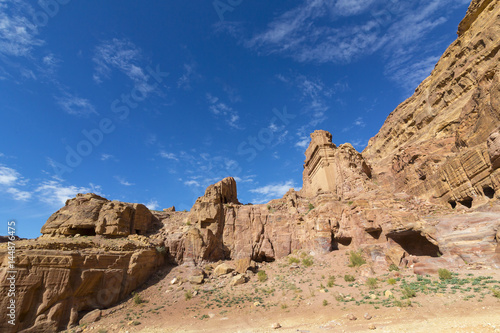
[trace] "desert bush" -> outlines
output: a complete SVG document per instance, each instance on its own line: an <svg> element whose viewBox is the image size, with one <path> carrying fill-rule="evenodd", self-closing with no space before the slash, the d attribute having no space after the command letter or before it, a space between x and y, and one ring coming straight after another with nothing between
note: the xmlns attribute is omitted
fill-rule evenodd
<svg viewBox="0 0 500 333"><path fill-rule="evenodd" d="M397 280L396 282L396 279L392 278L389 278L387 281L387 282L389 285L393 285L396 284Z"/></svg>
<svg viewBox="0 0 500 333"><path fill-rule="evenodd" d="M366 262L363 258L361 252L357 252L351 251L349 257L349 267L358 267L366 263Z"/></svg>
<svg viewBox="0 0 500 333"><path fill-rule="evenodd" d="M327 285L328 288L332 288L333 287L335 282L335 278L334 276L330 276L328 280Z"/></svg>
<svg viewBox="0 0 500 333"><path fill-rule="evenodd" d="M289 264L301 263L300 262L300 260L298 258L294 257L289 257L288 260Z"/></svg>
<svg viewBox="0 0 500 333"><path fill-rule="evenodd" d="M355 277L351 275L345 275L344 278L345 281L348 282L353 282L355 281Z"/></svg>
<svg viewBox="0 0 500 333"><path fill-rule="evenodd" d="M308 267L312 266L314 262L312 257L307 257L302 260L302 264L307 267Z"/></svg>
<svg viewBox="0 0 500 333"><path fill-rule="evenodd" d="M499 298L500 298L500 290L493 288L490 289L494 297Z"/></svg>
<svg viewBox="0 0 500 333"><path fill-rule="evenodd" d="M191 291L186 291L184 294L186 300L188 300L192 299L193 295Z"/></svg>
<svg viewBox="0 0 500 333"><path fill-rule="evenodd" d="M322 302L323 306L327 306L328 305L328 301L327 300L323 300L323 304Z"/></svg>
<svg viewBox="0 0 500 333"><path fill-rule="evenodd" d="M258 279L260 282L264 282L267 281L268 277L265 271L261 270L262 271L258 271L257 275Z"/></svg>
<svg viewBox="0 0 500 333"><path fill-rule="evenodd" d="M378 286L378 280L375 278L368 278L366 282L366 285L371 289L376 289Z"/></svg>
<svg viewBox="0 0 500 333"><path fill-rule="evenodd" d="M138 305L144 302L144 301L139 294L134 294L133 298L134 304Z"/></svg>
<svg viewBox="0 0 500 333"><path fill-rule="evenodd" d="M402 291L402 293L405 298L409 298L416 297L416 291L411 288L407 286L405 286Z"/></svg>
<svg viewBox="0 0 500 333"><path fill-rule="evenodd" d="M392 263L389 267L389 271L399 271L399 269L397 265L393 264Z"/></svg>
<svg viewBox="0 0 500 333"><path fill-rule="evenodd" d="M449 270L441 268L441 269L438 270L438 274L440 279L443 280L447 280L452 279L452 274Z"/></svg>
<svg viewBox="0 0 500 333"><path fill-rule="evenodd" d="M308 206L310 212L312 210L315 208L313 204L311 203L310 202Z"/></svg>

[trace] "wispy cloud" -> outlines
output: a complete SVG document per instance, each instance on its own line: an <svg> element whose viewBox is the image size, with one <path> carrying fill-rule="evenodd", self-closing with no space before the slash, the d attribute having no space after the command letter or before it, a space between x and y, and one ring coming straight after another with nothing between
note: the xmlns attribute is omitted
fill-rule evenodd
<svg viewBox="0 0 500 333"><path fill-rule="evenodd" d="M159 206L158 201L156 200L150 200L146 205L147 208L151 210L158 210Z"/></svg>
<svg viewBox="0 0 500 333"><path fill-rule="evenodd" d="M0 3L0 55L9 56L28 56L33 48L44 44L44 41L37 37L39 33L37 26L32 23L28 18L31 18L34 12L33 8L25 1L13 0L9 1L3 0Z"/></svg>
<svg viewBox="0 0 500 333"><path fill-rule="evenodd" d="M89 183L89 187L81 187L70 185L65 185L60 181L52 180L48 180L41 183L35 190L38 196L41 201L50 205L56 206L65 204L66 200L70 199L74 197L79 193L85 193L92 192L100 195L101 187Z"/></svg>
<svg viewBox="0 0 500 333"><path fill-rule="evenodd" d="M128 182L125 178L118 176L114 176L114 177L121 185L126 186L132 186L136 184Z"/></svg>
<svg viewBox="0 0 500 333"><path fill-rule="evenodd" d="M185 90L189 90L192 89L191 84L192 81L198 77L197 73L196 72L196 64L193 62L194 63L184 64L184 72L182 76L178 79L177 84L178 88L181 88Z"/></svg>
<svg viewBox="0 0 500 333"><path fill-rule="evenodd" d="M237 111L232 108L225 103L221 102L218 97L216 97L208 93L206 97L209 104L209 109L212 114L217 117L223 118L226 123L231 127L235 129L244 129L240 124L240 117Z"/></svg>
<svg viewBox="0 0 500 333"><path fill-rule="evenodd" d="M100 158L102 161L106 161L111 159L115 160L115 157L114 156L110 154L102 153Z"/></svg>
<svg viewBox="0 0 500 333"><path fill-rule="evenodd" d="M142 52L137 46L127 39L119 39L115 38L101 42L95 49L95 54L93 58L95 65L94 79L97 83L101 83L105 79L110 78L112 69L117 69L133 81L136 88L144 94L151 93L156 88L148 83L149 78L141 67L141 63L143 60Z"/></svg>
<svg viewBox="0 0 500 333"><path fill-rule="evenodd" d="M161 157L167 159L178 161L179 160L175 154L173 153L169 153L162 150L162 152L161 150L159 154L160 156Z"/></svg>
<svg viewBox="0 0 500 333"><path fill-rule="evenodd" d="M279 183L275 183L269 184L265 186L256 188L250 190L250 192L259 195L252 200L255 204L260 204L268 202L273 199L281 198L289 189L294 187L294 180L289 180L284 182Z"/></svg>
<svg viewBox="0 0 500 333"><path fill-rule="evenodd" d="M22 177L20 173L14 169L0 164L0 190L1 190L11 195L13 200L21 201L25 201L31 198L32 194L30 192L19 189L19 187L25 186L28 181Z"/></svg>
<svg viewBox="0 0 500 333"><path fill-rule="evenodd" d="M298 140L295 144L295 147L297 147L301 149L306 149L308 146L310 142L310 138L306 136L302 136L302 134L299 138L299 142Z"/></svg>
<svg viewBox="0 0 500 333"><path fill-rule="evenodd" d="M92 103L87 99L83 98L67 93L62 97L55 97L58 105L62 108L62 110L69 114L79 116L88 116L92 114L98 114L95 109Z"/></svg>
<svg viewBox="0 0 500 333"><path fill-rule="evenodd" d="M11 186L16 184L16 182L21 176L16 170L5 166L0 166L0 185L7 186Z"/></svg>
<svg viewBox="0 0 500 333"><path fill-rule="evenodd" d="M400 2L396 3L377 0L304 0L300 5L278 16L268 24L266 28L246 41L245 46L255 50L262 54L277 54L294 59L299 62L330 63L350 63L379 52L386 58L388 76L397 80L402 76L397 73L403 68L409 68L413 63L433 59L432 56L436 56L443 51L433 48L424 60L422 60L422 49L429 49L429 42L424 39L432 30L446 22L449 9L469 3L470 1L443 0ZM355 21L341 18L358 15ZM422 73L427 73L428 66L424 66ZM415 74L415 81L422 76ZM404 54L405 61L399 61Z"/></svg>

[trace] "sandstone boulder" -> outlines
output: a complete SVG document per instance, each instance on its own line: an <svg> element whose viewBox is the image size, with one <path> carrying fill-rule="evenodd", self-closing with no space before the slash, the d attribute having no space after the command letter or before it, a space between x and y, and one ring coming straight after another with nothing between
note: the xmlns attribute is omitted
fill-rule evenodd
<svg viewBox="0 0 500 333"><path fill-rule="evenodd" d="M216 276L220 276L228 274L233 271L234 271L234 268L229 265L225 263L223 263L219 265L214 269L213 274Z"/></svg>
<svg viewBox="0 0 500 333"><path fill-rule="evenodd" d="M114 237L126 237L131 234L146 234L151 225L153 220L153 216L147 207L141 204L133 204L116 201L110 201L95 194L90 193L88 194L79 194L73 199L68 200L65 206L52 215L41 229L42 234L73 236L75 235L86 236L102 235Z"/></svg>

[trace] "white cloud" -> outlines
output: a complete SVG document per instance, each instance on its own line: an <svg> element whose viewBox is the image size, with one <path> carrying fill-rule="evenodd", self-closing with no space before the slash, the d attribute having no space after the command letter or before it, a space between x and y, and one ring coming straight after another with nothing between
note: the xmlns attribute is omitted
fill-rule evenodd
<svg viewBox="0 0 500 333"><path fill-rule="evenodd" d="M206 96L207 100L209 103L209 109L211 113L217 117L223 118L226 123L231 127L237 129L243 129L239 124L240 117L237 111L231 107L224 103L219 101L219 98L207 93Z"/></svg>
<svg viewBox="0 0 500 333"><path fill-rule="evenodd" d="M307 136L302 136L298 139L300 140L294 146L302 149L306 149L308 147L310 140Z"/></svg>
<svg viewBox="0 0 500 333"><path fill-rule="evenodd" d="M397 2L384 2L380 0L303 0L301 4L277 17L269 23L266 29L256 34L245 43L246 47L254 49L260 54L278 54L286 57L290 57L299 62L328 63L350 63L379 52L384 56L389 68L388 77L398 76L398 69L411 68L411 65L432 56L436 56L443 51L432 46L426 38L432 30L446 22L451 10L471 1L442 0ZM342 16L360 15L355 21L342 19ZM428 55L422 54L422 50L427 50ZM401 62L402 55L406 61ZM277 78L283 81L283 76Z"/></svg>
<svg viewBox="0 0 500 333"><path fill-rule="evenodd" d="M23 1L12 0L10 1L4 1L0 2L0 55L13 56L28 56L33 48L44 44L44 41L37 38L39 33L36 25L34 25L28 17L32 17L33 9L28 3Z"/></svg>
<svg viewBox="0 0 500 333"><path fill-rule="evenodd" d="M291 180L279 183L274 183L261 187L250 190L250 192L260 195L252 200L257 204L265 203L273 199L281 198L289 189L294 187L294 182Z"/></svg>
<svg viewBox="0 0 500 333"><path fill-rule="evenodd" d="M354 124L355 126L362 127L362 128L366 126L366 124L363 119L362 117L358 117L355 121Z"/></svg>
<svg viewBox="0 0 500 333"><path fill-rule="evenodd" d="M160 156L163 158L177 161L179 160L175 154L173 153L169 153L164 151L160 151Z"/></svg>
<svg viewBox="0 0 500 333"><path fill-rule="evenodd" d="M135 184L128 182L125 178L118 176L113 177L122 185L125 186L131 186L135 185Z"/></svg>
<svg viewBox="0 0 500 333"><path fill-rule="evenodd" d="M376 0L337 0L333 9L334 13L344 16L350 16L359 14L367 10Z"/></svg>
<svg viewBox="0 0 500 333"><path fill-rule="evenodd" d="M194 180L188 180L190 181L186 181L185 180L184 185L197 187L201 187L200 183L198 181Z"/></svg>
<svg viewBox="0 0 500 333"><path fill-rule="evenodd" d="M90 187L79 187L71 185L67 186L63 185L60 181L49 180L41 183L35 190L40 200L45 203L56 206L59 205L64 205L67 200L75 197L79 193L85 193L92 192L100 195L100 187L89 183Z"/></svg>
<svg viewBox="0 0 500 333"><path fill-rule="evenodd" d="M191 82L193 79L197 77L196 70L195 72L196 67L196 63L192 63L188 64L184 64L184 74L178 79L177 84L178 88L181 88L185 90L189 90L193 87L191 87Z"/></svg>
<svg viewBox="0 0 500 333"><path fill-rule="evenodd" d="M81 116L88 116L92 114L97 114L95 109L91 102L87 99L82 98L70 94L66 94L66 96L62 97L56 97L57 102L62 109L67 113L72 115Z"/></svg>
<svg viewBox="0 0 500 333"><path fill-rule="evenodd" d="M154 200L150 200L146 205L147 208L151 210L158 210L159 206L158 201Z"/></svg>
<svg viewBox="0 0 500 333"><path fill-rule="evenodd" d="M10 187L12 188L7 188L6 192L10 194L12 194L14 200L21 201L26 201L32 197L32 194L29 192L20 190L16 188Z"/></svg>
<svg viewBox="0 0 500 333"><path fill-rule="evenodd" d="M28 180L24 179L19 172L14 169L1 165L0 166L0 190L4 191L10 194L14 200L21 201L25 201L31 198L31 193L26 191L21 190L17 187L21 186L25 186L28 182Z"/></svg>
<svg viewBox="0 0 500 333"><path fill-rule="evenodd" d="M110 154L106 154L104 153L102 154L101 155L101 160L104 161L111 159L114 159L114 156Z"/></svg>
<svg viewBox="0 0 500 333"><path fill-rule="evenodd" d="M120 71L133 81L136 88L146 95L155 90L153 85L148 84L149 75L146 75L140 64L143 58L141 50L129 40L113 38L114 39L101 42L96 48L93 60L96 65L94 75L94 79L97 83L101 83L105 79L109 78L113 68Z"/></svg>
<svg viewBox="0 0 500 333"><path fill-rule="evenodd" d="M14 169L3 166L0 166L0 185L7 186L11 186L16 184L16 181L22 176Z"/></svg>

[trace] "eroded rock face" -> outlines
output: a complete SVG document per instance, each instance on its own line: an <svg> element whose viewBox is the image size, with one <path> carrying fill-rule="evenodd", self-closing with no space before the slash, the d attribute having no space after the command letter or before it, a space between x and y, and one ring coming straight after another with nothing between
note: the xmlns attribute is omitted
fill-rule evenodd
<svg viewBox="0 0 500 333"><path fill-rule="evenodd" d="M35 243L29 240L18 242L16 248L16 289L16 326L9 325L5 320L0 323L0 332L16 332L26 329L22 332L54 332L65 329L72 325L76 325L85 312L96 309L104 309L127 297L131 292L146 281L162 262L163 258L153 246L125 240L119 241L115 250L106 250L89 239L76 238L40 239ZM0 276L1 280L0 297L0 306L6 308L10 298L7 297L8 287L6 278L8 273L8 259L6 251L2 248L0 252ZM30 248L36 244L36 249Z"/></svg>
<svg viewBox="0 0 500 333"><path fill-rule="evenodd" d="M78 194L76 198L67 201L65 206L51 216L41 230L41 234L60 235L70 236L78 234L82 236L87 236L102 235L114 237L125 237L131 234L146 234L152 223L153 216L147 207L141 204L132 204L115 201L110 201L95 194L90 193L88 194Z"/></svg>
<svg viewBox="0 0 500 333"><path fill-rule="evenodd" d="M379 183L391 192L403 189L408 193L428 199L434 198L442 204L473 199L474 203L484 201L483 187L490 187L495 190L499 189L498 175L491 170L486 143L489 136L500 124L500 73L498 64L500 63L500 5L498 1L482 0L474 0L459 28L459 37L446 51L429 77L421 83L412 96L391 113L377 135L371 139L363 154L373 168L375 176L379 176Z"/></svg>
<svg viewBox="0 0 500 333"><path fill-rule="evenodd" d="M311 142L306 151L306 159L304 165L302 194L306 196L314 196L322 192L330 192L335 194L341 198L349 198L359 193L370 189L367 183L371 176L371 169L364 159L362 155L355 150L350 144L345 144L338 147L332 143L332 135L326 131L318 130L311 134Z"/></svg>

